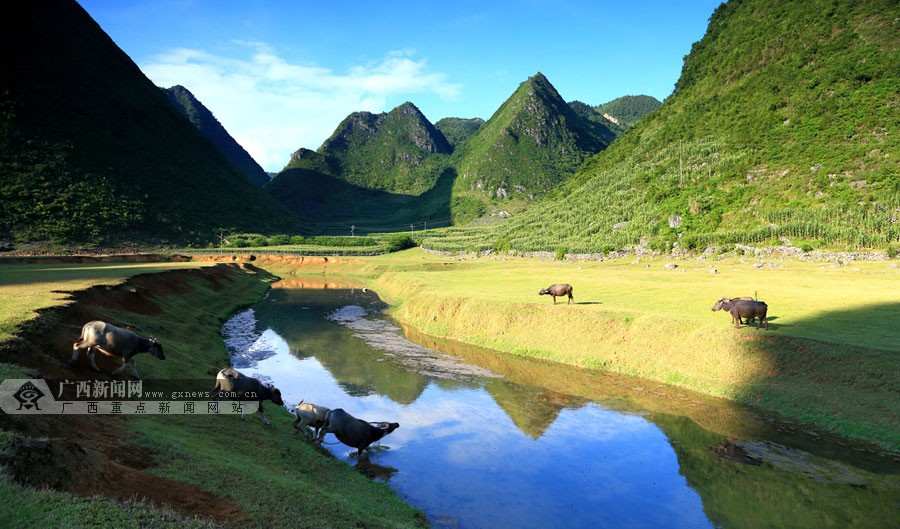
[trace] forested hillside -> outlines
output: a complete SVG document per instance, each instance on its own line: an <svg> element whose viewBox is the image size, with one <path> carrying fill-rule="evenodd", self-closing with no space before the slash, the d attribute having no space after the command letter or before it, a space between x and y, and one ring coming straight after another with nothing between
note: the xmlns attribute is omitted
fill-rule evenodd
<svg viewBox="0 0 900 529"><path fill-rule="evenodd" d="M621 125L625 127L629 127L637 123L647 115L661 106L662 102L651 96L640 95L638 96L623 96L615 99L607 103L596 106L594 109L598 114L606 115L614 119Z"/></svg>
<svg viewBox="0 0 900 529"><path fill-rule="evenodd" d="M612 131L598 122L585 119L572 110L544 75L538 73L521 84L488 121L454 151L452 166L456 172L455 195L471 197L476 200L510 201L531 203L566 179L587 158L607 147L616 136Z"/></svg>
<svg viewBox="0 0 900 529"><path fill-rule="evenodd" d="M7 52L0 75L0 174L0 238L15 241L46 241L107 244L128 241L167 243L203 243L216 239L221 230L294 231L304 228L297 217L272 200L238 170L170 104L161 90L152 84L78 4L71 0L50 2L6 2L0 9L0 43Z"/></svg>
<svg viewBox="0 0 900 529"><path fill-rule="evenodd" d="M454 148L466 140L480 128L485 123L483 119L479 118L461 118L450 117L440 119L434 126L439 129L451 145Z"/></svg>
<svg viewBox="0 0 900 529"><path fill-rule="evenodd" d="M618 139L611 147L582 166L575 175L546 200L491 230L459 230L423 241L426 247L454 250L488 248L586 253L605 252L637 244L661 250L677 247L699 249L736 243L789 244L806 248L875 248L896 254L900 245L900 97L900 4L894 1L811 0L774 3L764 0L731 0L715 10L704 38L695 44L686 59L675 91L662 106Z"/></svg>
<svg viewBox="0 0 900 529"><path fill-rule="evenodd" d="M452 148L444 137L414 104L407 102L386 113L355 112L342 121L330 138L325 141L318 151L334 161L334 176L348 183L371 189L404 194L419 194L433 187L442 169L443 161L439 155L451 153Z"/></svg>

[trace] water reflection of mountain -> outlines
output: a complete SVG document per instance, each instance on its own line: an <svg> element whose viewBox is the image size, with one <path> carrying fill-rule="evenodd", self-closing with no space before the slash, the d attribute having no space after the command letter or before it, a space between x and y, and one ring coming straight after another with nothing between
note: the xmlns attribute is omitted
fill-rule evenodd
<svg viewBox="0 0 900 529"><path fill-rule="evenodd" d="M407 335L414 341L452 353L504 375L505 380L488 384L488 389L520 429L533 437L549 425L546 419L531 424L530 413L539 410L554 418L563 407L577 406L580 401L598 402L616 410L641 413L664 432L678 460L680 472L701 497L707 517L718 527L730 528L781 527L844 527L853 528L897 526L900 518L900 465L893 459L816 434L801 434L788 428L776 428L779 422L762 418L722 400L709 398L671 387L631 378L520 358L428 337L406 328ZM752 445L763 447L754 454L762 464L753 466L715 457L713 449L727 437L766 440ZM509 390L537 385L545 389ZM556 403L545 400L561 395Z"/></svg>
<svg viewBox="0 0 900 529"><path fill-rule="evenodd" d="M485 387L498 405L521 431L533 439L539 439L554 422L563 408L575 408L583 406L586 400L534 386L527 386L500 379L489 381Z"/></svg>
<svg viewBox="0 0 900 529"><path fill-rule="evenodd" d="M384 305L374 293L356 289L332 289L273 289L265 301L255 307L257 322L259 329L272 329L287 343L291 353L301 359L313 356L329 371L348 394L358 396L381 394L400 404L411 404L421 395L428 383L428 379L415 373L399 369L390 362L386 355L373 350L351 330L327 319L327 315L345 306L354 304L376 311Z"/></svg>

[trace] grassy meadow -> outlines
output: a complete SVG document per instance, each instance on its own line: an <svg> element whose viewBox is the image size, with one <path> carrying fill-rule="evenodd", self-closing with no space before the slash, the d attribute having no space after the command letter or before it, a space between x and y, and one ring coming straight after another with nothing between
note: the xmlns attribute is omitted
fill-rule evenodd
<svg viewBox="0 0 900 529"><path fill-rule="evenodd" d="M424 333L515 354L635 375L746 403L811 423L843 435L873 440L887 448L900 450L900 400L895 392L900 383L895 357L900 347L900 271L894 262L852 262L846 265L774 259L765 261L737 257L671 261L664 257L594 262L442 257L411 251L328 267L329 272L363 273L371 277L370 286L392 305L392 316ZM769 330L750 327L734 328L729 314L710 311L719 296L756 296L769 305ZM573 284L575 304L538 295L538 290L558 281Z"/></svg>

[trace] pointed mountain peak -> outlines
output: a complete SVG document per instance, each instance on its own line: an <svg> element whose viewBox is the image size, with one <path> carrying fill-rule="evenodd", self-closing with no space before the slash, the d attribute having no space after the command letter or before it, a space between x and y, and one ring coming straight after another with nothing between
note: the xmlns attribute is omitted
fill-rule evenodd
<svg viewBox="0 0 900 529"><path fill-rule="evenodd" d="M533 84L552 87L552 85L548 79L541 72L537 72L536 74L528 78L526 82L529 82Z"/></svg>
<svg viewBox="0 0 900 529"><path fill-rule="evenodd" d="M525 90L525 91L545 94L547 96L562 99L556 89L542 73L538 72L535 75L530 77L521 84L517 92Z"/></svg>
<svg viewBox="0 0 900 529"><path fill-rule="evenodd" d="M465 191L476 191L493 198L506 198L518 194L529 200L551 189L573 172L582 161L605 148L615 136L607 127L587 121L574 112L544 75L539 72L523 82L484 125L468 139L459 156L459 173L464 177L459 181L469 188Z"/></svg>
<svg viewBox="0 0 900 529"><path fill-rule="evenodd" d="M345 181L362 187L400 193L422 193L432 185L436 177L425 164L426 158L434 154L448 154L452 152L452 147L444 136L413 103L405 102L386 113L354 112L341 123L329 139L325 141L318 151L333 160L337 169L334 174Z"/></svg>
<svg viewBox="0 0 900 529"><path fill-rule="evenodd" d="M390 113L396 113L394 112L419 116L425 120L425 117L417 106L412 103L408 101L394 108Z"/></svg>
<svg viewBox="0 0 900 529"><path fill-rule="evenodd" d="M193 97L193 95L187 88L182 85L178 84L171 87L167 89L169 91L173 93L184 93Z"/></svg>

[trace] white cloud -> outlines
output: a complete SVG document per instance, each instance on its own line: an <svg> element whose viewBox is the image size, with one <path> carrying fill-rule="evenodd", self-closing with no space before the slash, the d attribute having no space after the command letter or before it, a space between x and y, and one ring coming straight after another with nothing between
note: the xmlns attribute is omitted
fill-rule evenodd
<svg viewBox="0 0 900 529"><path fill-rule="evenodd" d="M184 85L210 110L229 132L267 171L278 171L287 163L291 153L301 147L317 149L344 118L354 111L384 112L389 102L411 100L413 94L432 94L446 100L456 99L462 85L448 82L445 74L429 72L426 59L415 60L413 50L392 51L379 61L350 67L344 75L314 64L291 64L264 42L234 42L236 55L224 55L203 50L180 48L152 57L141 65L143 71L157 86Z"/></svg>

